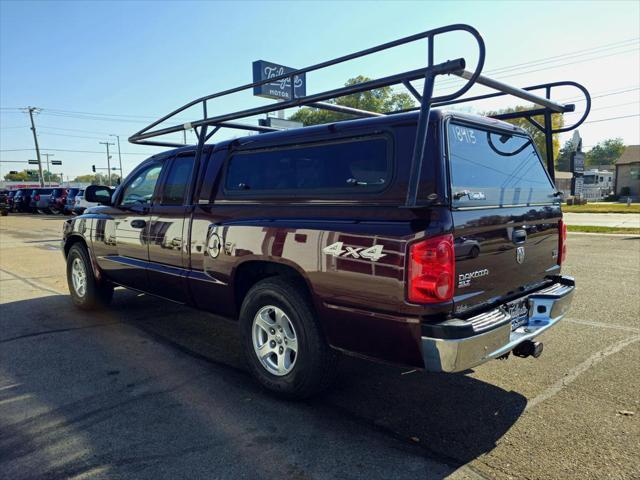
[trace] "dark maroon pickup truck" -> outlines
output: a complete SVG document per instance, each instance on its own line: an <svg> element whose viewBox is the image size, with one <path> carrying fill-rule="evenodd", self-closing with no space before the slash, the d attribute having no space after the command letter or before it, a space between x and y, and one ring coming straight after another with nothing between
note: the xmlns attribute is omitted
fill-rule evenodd
<svg viewBox="0 0 640 480"><path fill-rule="evenodd" d="M89 309L110 303L116 284L238 320L251 372L264 387L289 397L307 397L329 385L338 351L436 372L462 372L494 358L540 356L543 345L534 339L565 316L575 289L574 280L559 273L566 254L566 234L553 175L552 135L579 126L589 114L590 98L585 88L574 82L558 82L519 89L482 76L485 46L478 32L466 25L450 25L299 70L281 69L283 74L195 100L131 136L131 143L172 147L176 144L151 139L194 129L199 143L158 154L140 164L113 193L106 187L87 187L85 199L103 204L65 222L63 247L71 296L77 307ZM428 66L315 94L302 91L304 74L421 39L428 42ZM470 100L510 94L539 106L489 118L430 108L454 103L477 82L500 92ZM378 113L324 101L374 91L392 85L404 86L419 102L414 111ZM356 119L280 131L267 125L242 123L236 120L303 105ZM475 69L468 72L463 58L434 64L433 38L454 31L470 34L480 48ZM245 90L276 96L280 102L223 114L212 114L208 101ZM550 115L574 111L574 106L553 102L550 92L557 86L578 88L585 96L586 109L576 124L553 130ZM545 163L527 131L503 121L523 117L546 134ZM467 80L456 93L433 97L433 81L446 73ZM210 142L215 133L225 128L253 130L261 134ZM173 117L201 105L202 119L166 127ZM422 94L410 82L424 79ZM545 98L531 93L543 88Z"/></svg>
<svg viewBox="0 0 640 480"><path fill-rule="evenodd" d="M100 187L84 192L89 199L107 204L66 222L64 249L72 298L80 308L108 302L117 284L239 320L255 373L266 386L295 394L317 390L333 371L334 349L434 371L458 372L515 350L519 355L539 354L539 345L529 341L561 319L568 307L574 288L573 280L559 275L566 249L565 234L555 190L528 135L510 124L486 118L434 111L431 115L432 149L421 179L425 195L452 193L446 203L413 209L402 208L418 115L411 113L259 135L205 147L202 166L194 173L195 148L187 147L157 155L142 163L114 193L100 198Z"/></svg>

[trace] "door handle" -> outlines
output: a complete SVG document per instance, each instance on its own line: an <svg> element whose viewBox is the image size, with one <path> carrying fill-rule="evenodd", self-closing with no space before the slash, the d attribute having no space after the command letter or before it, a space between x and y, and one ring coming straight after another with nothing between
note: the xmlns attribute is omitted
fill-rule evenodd
<svg viewBox="0 0 640 480"><path fill-rule="evenodd" d="M514 230L512 234L512 242L515 244L521 244L525 242L527 237L527 234L525 230Z"/></svg>
<svg viewBox="0 0 640 480"><path fill-rule="evenodd" d="M137 219L131 221L131 227L136 228L144 228L146 224L146 221L144 220Z"/></svg>

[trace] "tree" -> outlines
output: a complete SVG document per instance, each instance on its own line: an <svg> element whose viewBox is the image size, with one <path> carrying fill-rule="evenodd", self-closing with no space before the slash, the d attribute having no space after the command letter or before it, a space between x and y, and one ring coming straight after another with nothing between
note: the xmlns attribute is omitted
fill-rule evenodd
<svg viewBox="0 0 640 480"><path fill-rule="evenodd" d="M38 181L39 179L37 171L24 169L20 172L14 173L9 173L4 176L5 181Z"/></svg>
<svg viewBox="0 0 640 480"><path fill-rule="evenodd" d="M575 149L575 147L572 141L568 139L560 150L558 156L556 160L556 170L560 171L564 171L568 172L571 171L571 157Z"/></svg>
<svg viewBox="0 0 640 480"><path fill-rule="evenodd" d="M101 173L89 174L77 176L72 182L84 183L88 183L94 185L108 185L108 178L106 174ZM118 185L119 175L112 173L111 176L111 185Z"/></svg>
<svg viewBox="0 0 640 480"><path fill-rule="evenodd" d="M5 181L27 181L32 182L39 181L39 177L38 170L33 170L25 169L20 172L14 173L16 174L9 173L4 176ZM45 183L49 182L54 183L58 183L62 180L59 175L51 173L46 170L43 171L44 179Z"/></svg>
<svg viewBox="0 0 640 480"><path fill-rule="evenodd" d="M588 152L586 153L585 160L587 166L609 165L613 165L625 150L625 146L621 138L611 138L598 143Z"/></svg>
<svg viewBox="0 0 640 480"><path fill-rule="evenodd" d="M530 134L542 156L542 159L546 167L546 144L544 132L533 125L525 118L519 118L515 119L505 120L507 122L522 128ZM530 110L530 107L522 106L490 112L482 113L486 116ZM564 120L562 114L552 114L552 126L555 130L564 126ZM553 134L553 158L557 159L560 149L560 142L558 134ZM544 117L542 115L532 117L539 124L544 126Z"/></svg>
<svg viewBox="0 0 640 480"><path fill-rule="evenodd" d="M380 88L341 97L334 100L328 100L326 103L334 104L364 110L383 113L411 108L415 106L413 99L408 93L394 93L390 87ZM352 115L309 107L304 107L299 110L288 119L301 122L306 126L328 123L353 118ZM356 85L371 79L362 75L348 80L344 86Z"/></svg>

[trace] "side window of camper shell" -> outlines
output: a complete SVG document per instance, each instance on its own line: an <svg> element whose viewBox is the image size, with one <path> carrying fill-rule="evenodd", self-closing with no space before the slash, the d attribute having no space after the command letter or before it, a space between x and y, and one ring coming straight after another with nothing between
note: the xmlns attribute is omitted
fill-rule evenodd
<svg viewBox="0 0 640 480"><path fill-rule="evenodd" d="M296 197L330 196L334 194L355 194L380 192L388 186L392 173L388 139L384 136L354 138L321 143L238 152L230 157L226 167L224 182L225 193L230 197L241 196L266 195Z"/></svg>

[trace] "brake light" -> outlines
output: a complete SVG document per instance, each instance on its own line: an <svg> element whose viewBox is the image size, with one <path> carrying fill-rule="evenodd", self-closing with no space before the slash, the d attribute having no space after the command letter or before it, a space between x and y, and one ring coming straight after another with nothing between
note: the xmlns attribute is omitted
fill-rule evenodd
<svg viewBox="0 0 640 480"><path fill-rule="evenodd" d="M452 300L454 291L455 267L454 243L452 234L448 234L416 242L410 246L408 270L408 301L415 303L434 303Z"/></svg>
<svg viewBox="0 0 640 480"><path fill-rule="evenodd" d="M559 235L558 254L557 261L558 265L562 265L565 262L567 253L567 225L561 219L558 224L559 231Z"/></svg>

